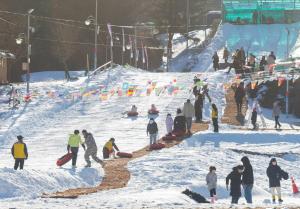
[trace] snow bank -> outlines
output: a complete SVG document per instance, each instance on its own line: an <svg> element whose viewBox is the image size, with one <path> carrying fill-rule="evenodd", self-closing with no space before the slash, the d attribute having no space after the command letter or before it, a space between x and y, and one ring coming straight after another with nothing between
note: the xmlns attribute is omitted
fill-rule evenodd
<svg viewBox="0 0 300 209"><path fill-rule="evenodd" d="M65 72L63 71L44 71L42 72L34 72L30 74L30 82L39 82L52 81L65 80ZM84 71L69 71L71 77L80 77L84 76ZM22 78L23 81L26 81L26 75L23 75Z"/></svg>

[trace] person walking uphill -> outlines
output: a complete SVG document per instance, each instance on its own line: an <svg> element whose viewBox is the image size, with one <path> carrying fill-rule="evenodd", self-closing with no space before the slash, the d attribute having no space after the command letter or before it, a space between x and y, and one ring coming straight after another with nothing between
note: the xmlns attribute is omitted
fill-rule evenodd
<svg viewBox="0 0 300 209"><path fill-rule="evenodd" d="M22 170L24 166L24 162L28 157L27 147L25 143L23 141L23 136L20 135L16 137L18 141L14 143L11 149L11 153L15 160L14 169L15 170L17 170L19 167L21 171Z"/></svg>
<svg viewBox="0 0 300 209"><path fill-rule="evenodd" d="M157 123L155 122L153 118L150 118L149 122L147 126L147 137L149 133L150 135L150 147L153 144L157 143L156 142L158 131Z"/></svg>
<svg viewBox="0 0 300 209"><path fill-rule="evenodd" d="M238 166L233 168L233 170L226 178L226 188L228 191L229 180L230 182L230 195L232 196L232 200L231 203L234 204L238 204L239 199L241 196L241 176L243 172L244 167L241 165Z"/></svg>
<svg viewBox="0 0 300 209"><path fill-rule="evenodd" d="M211 115L213 123L214 128L214 132L217 132L215 133L219 132L218 119L218 110L215 104L212 104L212 110Z"/></svg>
<svg viewBox="0 0 300 209"><path fill-rule="evenodd" d="M213 67L215 71L219 70L219 57L217 53L218 52L215 52L212 58L213 60Z"/></svg>
<svg viewBox="0 0 300 209"><path fill-rule="evenodd" d="M211 203L214 203L216 199L216 193L217 183L217 179L216 168L214 166L210 166L209 171L209 172L206 177L206 181L208 189L210 193L211 201Z"/></svg>
<svg viewBox="0 0 300 209"><path fill-rule="evenodd" d="M85 151L86 149L86 148L79 134L79 131L77 130L75 130L73 135L72 133L69 137L67 149L70 154L71 151L72 155L72 167L75 168L76 168L77 157L78 155L79 147L80 143Z"/></svg>
<svg viewBox="0 0 300 209"><path fill-rule="evenodd" d="M103 148L103 159L108 159L112 153L113 154L115 158L115 153L114 149L118 151L119 153L119 149L115 143L115 139L113 138L112 138L107 142L106 143Z"/></svg>
<svg viewBox="0 0 300 209"><path fill-rule="evenodd" d="M240 83L238 87L235 91L235 92L234 96L237 107L237 111L238 115L242 113L242 110L243 100L246 94L245 93L244 86L243 88L243 83Z"/></svg>
<svg viewBox="0 0 300 209"><path fill-rule="evenodd" d="M279 119L281 112L281 107L279 101L275 101L273 105L273 112L272 114L275 119L275 128L276 130L279 125L279 129L281 128L281 124L279 123Z"/></svg>
<svg viewBox="0 0 300 209"><path fill-rule="evenodd" d="M198 94L195 101L194 105L195 111L196 122L201 122L202 120L202 113L204 102L204 98L203 94L199 93Z"/></svg>
<svg viewBox="0 0 300 209"><path fill-rule="evenodd" d="M272 158L270 162L266 172L269 179L269 186L271 190L273 204L274 203L276 202L276 196L275 191L277 191L278 198L278 202L280 203L283 202L281 194L281 186L280 182L282 178L286 180L289 178L288 173L287 173L284 171L278 166L276 158Z"/></svg>
<svg viewBox="0 0 300 209"><path fill-rule="evenodd" d="M252 192L254 181L253 169L249 159L248 157L244 156L241 160L243 164L244 168L244 170L242 176L242 184L244 191L244 196L247 202L247 203L252 204Z"/></svg>
<svg viewBox="0 0 300 209"><path fill-rule="evenodd" d="M97 155L97 146L94 138L92 134L87 132L86 130L82 130L82 133L85 139L86 150L84 155L85 161L86 159L87 165L84 167L91 167L90 155L97 163L98 163L102 166L104 165L103 161L98 158Z"/></svg>
<svg viewBox="0 0 300 209"><path fill-rule="evenodd" d="M184 104L183 111L183 115L184 115L186 119L186 123L188 134L191 135L192 120L195 115L195 111L194 107L191 102L189 98Z"/></svg>
<svg viewBox="0 0 300 209"><path fill-rule="evenodd" d="M186 120L181 110L181 109L178 108L177 110L177 114L174 120L174 132L179 132L185 134L186 130Z"/></svg>

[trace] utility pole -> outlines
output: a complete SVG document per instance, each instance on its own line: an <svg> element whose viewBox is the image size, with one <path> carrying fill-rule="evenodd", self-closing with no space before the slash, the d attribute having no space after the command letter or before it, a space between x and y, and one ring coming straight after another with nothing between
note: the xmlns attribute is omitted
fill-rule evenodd
<svg viewBox="0 0 300 209"><path fill-rule="evenodd" d="M30 65L31 49L30 38L31 28L30 21L31 15L34 10L35 9L31 9L28 11L27 20L27 72L26 76L27 88L27 96L31 95L30 94L29 86L30 80Z"/></svg>
<svg viewBox="0 0 300 209"><path fill-rule="evenodd" d="M186 9L186 38L187 36L186 41L186 49L190 48L189 47L188 44L189 38L188 40L189 36L189 32L190 16L190 4L189 0L187 0Z"/></svg>
<svg viewBox="0 0 300 209"><path fill-rule="evenodd" d="M98 57L97 55L98 53L98 49L97 45L98 41L98 36L97 38L98 34L98 0L95 0L96 7L95 8L95 40L94 51L95 49L94 54L94 70L98 69L97 68L98 60L97 61Z"/></svg>
<svg viewBox="0 0 300 209"><path fill-rule="evenodd" d="M135 62L135 68L137 68L138 57L137 46L137 28L135 24L134 28L135 40L134 38L135 52L135 58L134 56Z"/></svg>

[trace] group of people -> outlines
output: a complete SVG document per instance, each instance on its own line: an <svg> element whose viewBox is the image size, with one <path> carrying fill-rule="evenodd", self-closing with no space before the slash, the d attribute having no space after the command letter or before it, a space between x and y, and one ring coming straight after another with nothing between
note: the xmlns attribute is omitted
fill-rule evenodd
<svg viewBox="0 0 300 209"><path fill-rule="evenodd" d="M255 55L251 53L247 56L243 47L239 48L241 49L236 49L236 50L232 56L232 63L228 65L230 66L228 71L226 72L229 73L233 67L235 69L237 74L246 73L250 73L255 72L256 66L256 59L257 59ZM259 63L259 71L268 71L271 73L273 69L273 67L271 67L275 64L276 58L276 57L273 51L272 50L266 59L266 56L262 56L262 57ZM216 71L220 69L220 60L217 52L215 52L212 58L213 62L213 69ZM230 57L230 53L227 47L225 47L223 51L223 58L227 66L229 58Z"/></svg>
<svg viewBox="0 0 300 209"><path fill-rule="evenodd" d="M90 158L91 158L102 166L104 166L104 163L97 155L98 148L93 135L86 130L82 130L82 134L84 138L84 140L81 138L79 130L75 130L73 134L70 134L68 139L67 148L68 153L72 153L72 168L76 168L77 159L80 145L81 145L85 152L84 154L84 158L86 162L86 167L91 167L91 162ZM19 168L21 171L24 167L24 162L28 157L27 145L23 141L24 137L20 135L17 138L17 142L14 143L11 149L11 153L15 161L14 169L16 170ZM116 139L112 138L107 141L103 147L103 159L107 159L111 157L111 156L115 157L115 151L120 152L116 144L115 145L115 140Z"/></svg>
<svg viewBox="0 0 300 209"><path fill-rule="evenodd" d="M244 196L248 205L253 203L252 195L252 191L254 183L254 174L252 166L248 157L244 156L241 160L242 164L235 167L233 169L226 177L226 189L230 190L230 194L232 198L231 203L237 205L239 200L242 195L242 187L244 191ZM283 179L287 180L289 176L288 173L283 170L279 167L275 158L272 158L266 171L267 176L269 180L269 187L271 191L272 197L272 202L275 203L276 201L276 195L277 195L279 203L283 202L281 192L281 180ZM217 180L216 167L212 166L209 168L209 172L206 177L206 181L208 189L211 199L211 203L214 203L216 199L217 189Z"/></svg>

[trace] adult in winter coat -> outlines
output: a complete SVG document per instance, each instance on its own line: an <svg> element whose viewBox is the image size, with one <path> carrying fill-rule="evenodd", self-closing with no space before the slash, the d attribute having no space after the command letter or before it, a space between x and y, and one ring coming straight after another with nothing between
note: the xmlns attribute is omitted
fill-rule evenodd
<svg viewBox="0 0 300 209"><path fill-rule="evenodd" d="M113 138L110 139L110 140L106 142L103 148L103 159L108 159L112 153L115 157L115 151L116 149L119 153L119 149L115 143L115 139Z"/></svg>
<svg viewBox="0 0 300 209"><path fill-rule="evenodd" d="M279 101L275 101L273 105L273 111L272 115L275 119L275 129L277 129L278 125L280 129L281 127L281 123L280 125L279 119L281 112L281 108L280 103Z"/></svg>
<svg viewBox="0 0 300 209"><path fill-rule="evenodd" d="M22 170L24 166L24 162L28 157L27 147L25 143L23 141L23 136L20 135L16 137L18 141L14 143L11 149L11 153L15 160L14 169L15 170L17 170L19 168Z"/></svg>
<svg viewBox="0 0 300 209"><path fill-rule="evenodd" d="M214 166L210 166L209 171L209 172L206 177L206 181L208 189L210 193L211 201L211 203L214 203L216 198L217 179L216 168Z"/></svg>
<svg viewBox="0 0 300 209"><path fill-rule="evenodd" d="M72 167L75 168L76 168L77 157L78 155L79 147L80 143L85 151L86 149L86 148L83 141L82 140L79 134L79 131L77 130L75 130L74 133L69 136L68 144L67 148L68 152L71 152L72 154Z"/></svg>
<svg viewBox="0 0 300 209"><path fill-rule="evenodd" d="M238 201L241 196L241 176L243 172L243 168L244 169L242 165L240 165L238 166L233 168L233 170L226 178L226 187L228 191L228 186L230 181L230 195L232 196L232 200L231 203L234 204L238 204Z"/></svg>
<svg viewBox="0 0 300 209"><path fill-rule="evenodd" d="M257 124L256 126L257 120L257 111L255 107L252 112L251 118L251 122L253 126L253 130L257 129Z"/></svg>
<svg viewBox="0 0 300 209"><path fill-rule="evenodd" d="M276 57L273 51L272 50L269 56L268 55L267 61L268 65L270 65L275 64L276 58Z"/></svg>
<svg viewBox="0 0 300 209"><path fill-rule="evenodd" d="M228 49L226 48L228 47L225 47L223 53L223 60L224 58L226 65L228 63L229 53Z"/></svg>
<svg viewBox="0 0 300 209"><path fill-rule="evenodd" d="M215 52L212 58L213 60L213 67L216 72L219 68L219 57L217 53L218 52Z"/></svg>
<svg viewBox="0 0 300 209"><path fill-rule="evenodd" d="M238 56L240 56L240 60L243 65L247 64L246 63L246 56L243 46L239 51L240 55Z"/></svg>
<svg viewBox="0 0 300 209"><path fill-rule="evenodd" d="M166 126L167 134L169 135L173 134L172 133L174 123L173 119L170 113L168 113L166 119L165 123L166 121Z"/></svg>
<svg viewBox="0 0 300 209"><path fill-rule="evenodd" d="M235 91L235 95L234 96L237 107L237 113L240 114L241 114L242 110L243 100L245 96L245 91L243 85L243 83L241 83Z"/></svg>
<svg viewBox="0 0 300 209"><path fill-rule="evenodd" d="M287 173L280 168L277 163L277 160L274 158L272 158L267 169L267 172L266 172L269 179L269 186L271 190L273 204L276 200L275 198L276 196L275 191L277 191L278 199L278 200L281 204L282 200L281 191L281 186L280 182L283 177L286 181L288 178L288 173Z"/></svg>
<svg viewBox="0 0 300 209"><path fill-rule="evenodd" d="M244 168L244 170L242 174L242 183L244 191L244 195L247 202L248 203L252 204L252 192L254 181L253 169L249 159L248 157L244 156L241 160L243 164Z"/></svg>
<svg viewBox="0 0 300 209"><path fill-rule="evenodd" d="M158 133L158 129L157 124L154 120L153 118L150 118L149 122L147 126L147 137L149 133L150 137L150 147L153 144L157 143L156 142L157 137Z"/></svg>
<svg viewBox="0 0 300 209"><path fill-rule="evenodd" d="M266 59L265 56L262 56L262 58L260 62L259 67L260 71L264 71L265 70L265 66L268 64Z"/></svg>
<svg viewBox="0 0 300 209"><path fill-rule="evenodd" d="M199 93L198 94L195 101L194 105L195 111L196 122L201 122L202 120L202 111L204 103L204 98L203 94Z"/></svg>
<svg viewBox="0 0 300 209"><path fill-rule="evenodd" d="M186 120L181 110L182 109L177 109L177 114L174 120L174 132L181 132L185 133L186 131Z"/></svg>
<svg viewBox="0 0 300 209"><path fill-rule="evenodd" d="M212 109L211 116L214 128L214 132L219 132L218 119L218 110L215 104L212 104Z"/></svg>
<svg viewBox="0 0 300 209"><path fill-rule="evenodd" d="M192 120L195 115L195 109L193 105L190 100L191 99L186 99L188 100L184 103L183 112L183 113L186 119L186 123L188 134L191 134Z"/></svg>
<svg viewBox="0 0 300 209"><path fill-rule="evenodd" d="M88 164L84 167L91 167L91 166L90 155L94 161L95 159L95 161L103 166L104 165L102 160L100 160L97 156L97 146L94 138L92 134L87 132L86 130L82 130L82 133L85 139L86 150L85 153L84 157L87 163Z"/></svg>

